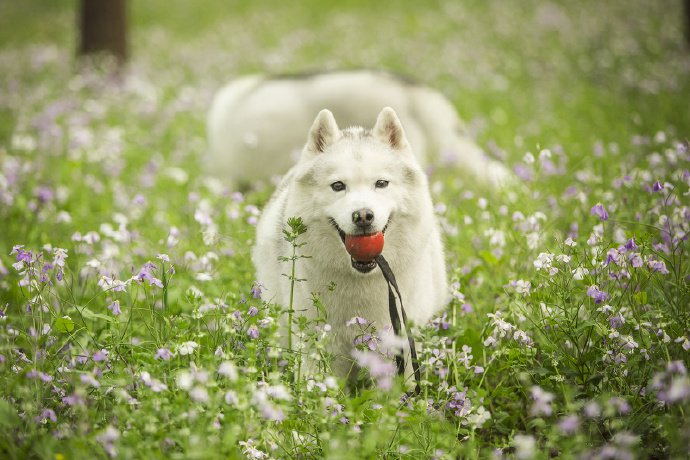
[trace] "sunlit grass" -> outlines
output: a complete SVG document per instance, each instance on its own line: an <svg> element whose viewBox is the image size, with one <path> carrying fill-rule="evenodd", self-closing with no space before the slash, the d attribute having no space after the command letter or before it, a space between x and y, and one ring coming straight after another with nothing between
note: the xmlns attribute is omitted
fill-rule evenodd
<svg viewBox="0 0 690 460"><path fill-rule="evenodd" d="M19 2L1 6L0 93L0 342L0 451L5 458L44 457L280 457L445 458L498 455L519 457L676 456L687 456L690 328L687 250L689 166L686 138L690 119L690 57L683 44L679 5L648 2L582 2L568 6L549 2L457 2L326 5L322 3L240 2L226 9L222 3L159 2L131 4L133 60L122 78L110 78L100 65L81 65L74 60L73 3ZM271 190L240 194L201 173L200 160L206 149L204 119L213 92L231 77L250 71L290 72L341 67L382 67L409 75L446 92L487 151L511 165L526 186L507 194L479 187L454 171L435 171L430 181L445 235L452 299L444 315L416 329L423 365L422 396L405 400L402 381L385 391L364 374L361 388L348 390L326 371L293 382L299 352L329 362L327 320L294 326L304 335L304 348L284 352L275 337L281 307L263 303L249 257L257 217ZM364 349L377 342L371 325L356 322Z"/></svg>

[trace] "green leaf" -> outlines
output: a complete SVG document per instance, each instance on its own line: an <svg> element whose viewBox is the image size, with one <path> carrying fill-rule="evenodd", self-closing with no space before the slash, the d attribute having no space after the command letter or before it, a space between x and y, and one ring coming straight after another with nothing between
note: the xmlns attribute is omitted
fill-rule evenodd
<svg viewBox="0 0 690 460"><path fill-rule="evenodd" d="M647 302L647 295L646 291L641 291L636 293L635 293L633 297L635 301L642 305L646 304Z"/></svg>
<svg viewBox="0 0 690 460"><path fill-rule="evenodd" d="M66 315L56 319L53 324L53 330L58 332L69 333L73 331L75 326L74 321L68 316Z"/></svg>
<svg viewBox="0 0 690 460"><path fill-rule="evenodd" d="M96 313L92 311L86 307L83 307L80 311L83 317L87 319L94 320L101 320L109 322L113 322L117 321L113 317L103 314Z"/></svg>
<svg viewBox="0 0 690 460"><path fill-rule="evenodd" d="M17 427L21 424L21 420L17 414L15 408L8 402L3 399L0 399L0 427L7 429Z"/></svg>
<svg viewBox="0 0 690 460"><path fill-rule="evenodd" d="M498 265L499 261L491 252L487 251L481 251L479 254L486 264L490 266L494 266Z"/></svg>

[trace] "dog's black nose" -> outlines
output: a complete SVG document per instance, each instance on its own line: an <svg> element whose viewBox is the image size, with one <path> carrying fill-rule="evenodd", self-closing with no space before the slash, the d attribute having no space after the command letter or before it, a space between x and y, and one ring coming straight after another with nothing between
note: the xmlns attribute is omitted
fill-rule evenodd
<svg viewBox="0 0 690 460"><path fill-rule="evenodd" d="M352 220L355 225L359 227L364 228L368 227L373 224L374 218L374 212L370 209L364 208L353 212L352 215Z"/></svg>

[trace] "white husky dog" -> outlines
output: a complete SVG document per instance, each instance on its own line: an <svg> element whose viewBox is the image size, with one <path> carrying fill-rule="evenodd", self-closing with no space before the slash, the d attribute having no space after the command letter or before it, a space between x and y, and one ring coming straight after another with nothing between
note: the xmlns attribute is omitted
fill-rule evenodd
<svg viewBox="0 0 690 460"><path fill-rule="evenodd" d="M301 237L306 244L299 251L311 257L298 260L296 278L305 280L294 284L293 310L312 319L316 313L310 293L318 293L327 313L327 321L332 327L334 361L332 370L341 377L351 372L353 340L359 333L358 328L345 325L355 315L374 323L379 331L390 325L388 287L374 257L381 250L396 277L409 320L417 324L425 323L445 304L447 296L446 273L441 238L433 210L427 179L414 155L400 121L392 108L383 108L370 132L357 126L340 130L332 113L324 108L315 119L300 157L281 182L259 220L255 245L252 256L259 281L265 285L268 298L284 306L289 305L290 295L289 264L279 261L279 257L291 255L291 245L284 240L282 231L289 216L301 217L308 230ZM375 244L361 252L349 245L360 240ZM283 337L288 334L283 326Z"/></svg>
<svg viewBox="0 0 690 460"><path fill-rule="evenodd" d="M458 172L466 172L480 180L495 185L503 185L510 175L503 165L487 158L480 147L470 139L451 102L439 92L389 73L364 70L320 73L311 75L278 77L248 76L233 81L219 91L214 100L208 118L208 134L210 149L207 166L209 173L232 185L249 184L270 179L273 175L282 175L294 164L303 146L304 136L317 112L323 108L330 109L342 126L373 126L375 113L387 105L394 109L405 127L407 138L420 164L425 167L432 160L443 160L456 164Z"/></svg>

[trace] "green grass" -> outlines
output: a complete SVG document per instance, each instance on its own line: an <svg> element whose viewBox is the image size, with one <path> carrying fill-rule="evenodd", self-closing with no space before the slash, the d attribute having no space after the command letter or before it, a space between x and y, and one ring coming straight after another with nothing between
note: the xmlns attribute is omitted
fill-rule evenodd
<svg viewBox="0 0 690 460"><path fill-rule="evenodd" d="M0 247L0 376L0 453L3 458L165 457L205 458L250 456L253 447L274 458L300 457L360 458L590 457L612 452L659 458L687 456L690 443L688 357L690 342L688 243L688 127L690 123L690 52L684 38L680 2L613 1L607 2L364 2L193 2L156 0L130 3L132 60L122 80L111 79L97 66L83 66L74 59L76 2L30 1L0 3ZM278 349L275 321L284 311L253 296L254 271L249 258L256 212L271 190L249 193L240 201L211 187L199 164L206 148L204 117L214 91L231 78L249 72L278 72L360 67L383 68L409 75L448 94L482 146L532 177L511 196L458 181L454 170L434 173L434 200L447 206L442 215L449 271L455 290L445 318L415 330L424 363L423 396L401 402L402 382L387 392L368 379L358 391L345 391L325 373L293 382L297 354ZM327 356L324 340L317 332L307 337L307 349ZM128 282L124 293L103 284L103 276ZM56 269L55 248L68 249L64 269ZM602 222L590 210L602 202L611 217ZM611 296L597 304L592 285ZM294 324L310 332L323 324ZM638 248L618 249L633 237ZM199 345L186 355L187 341ZM571 232L576 246L564 244Z"/></svg>

